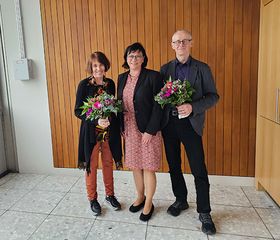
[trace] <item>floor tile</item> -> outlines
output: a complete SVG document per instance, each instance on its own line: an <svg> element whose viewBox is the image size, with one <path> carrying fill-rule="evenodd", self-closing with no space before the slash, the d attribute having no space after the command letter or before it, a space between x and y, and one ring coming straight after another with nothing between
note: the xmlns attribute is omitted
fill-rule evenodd
<svg viewBox="0 0 280 240"><path fill-rule="evenodd" d="M10 173L4 176L5 177L0 178L0 186L7 182L13 178L18 174L16 173Z"/></svg>
<svg viewBox="0 0 280 240"><path fill-rule="evenodd" d="M116 222L102 221L96 220L88 236L88 240L92 239L97 240L105 240L103 239L110 240L120 239L125 240L141 240L145 239L146 229L146 225L138 224L133 224L120 222Z"/></svg>
<svg viewBox="0 0 280 240"><path fill-rule="evenodd" d="M56 206L63 197L64 197L65 193L57 192L48 192L44 191L32 190L32 191L28 193L10 209L12 210L21 211L32 212L49 214Z"/></svg>
<svg viewBox="0 0 280 240"><path fill-rule="evenodd" d="M268 195L265 191L258 191L253 187L248 186L246 187L242 187L242 188L250 201L254 207L267 208L278 208L276 204L273 201Z"/></svg>
<svg viewBox="0 0 280 240"><path fill-rule="evenodd" d="M57 216L49 216L36 231L32 236L30 239L33 240L58 240L62 239L73 240L81 240L85 239L90 230L94 220L81 218L77 218Z"/></svg>
<svg viewBox="0 0 280 240"><path fill-rule="evenodd" d="M211 185L210 188L210 198L211 204L220 204L234 206L251 206L251 205L248 199L242 190L241 187L235 186L229 186L215 185Z"/></svg>
<svg viewBox="0 0 280 240"><path fill-rule="evenodd" d="M212 236L208 236L209 238L209 240L268 240L272 238L261 238L245 236L241 236L226 234L216 234Z"/></svg>
<svg viewBox="0 0 280 240"><path fill-rule="evenodd" d="M271 236L260 218L253 207L238 207L228 206L216 205L212 205L212 213L213 221L215 222L218 233L224 233L240 235L260 237L271 237Z"/></svg>
<svg viewBox="0 0 280 240"><path fill-rule="evenodd" d="M102 213L101 215L97 217L97 219L102 220L112 221L116 221L130 223L143 224L147 224L138 219L140 218L139 217L141 212L137 213L131 213L128 209L134 200L134 199L126 197L119 197L118 199L121 204L122 208L121 210L117 211L115 211L112 209L110 207L104 200L104 203L100 206L102 206Z"/></svg>
<svg viewBox="0 0 280 240"><path fill-rule="evenodd" d="M89 202L85 194L72 193L68 193L52 212L51 214L54 215L70 216L75 217L96 218L94 217L90 208ZM102 197L103 198L100 197L99 201L101 205L102 203L104 198Z"/></svg>
<svg viewBox="0 0 280 240"><path fill-rule="evenodd" d="M16 174L13 178L1 186L2 187L7 188L26 189L32 189L38 184L45 178L47 177L46 175L32 174Z"/></svg>
<svg viewBox="0 0 280 240"><path fill-rule="evenodd" d="M29 190L25 189L16 189L10 188L12 189L6 188L4 188L0 187L0 209L5 210L9 209L9 208L24 196Z"/></svg>
<svg viewBox="0 0 280 240"><path fill-rule="evenodd" d="M207 236L201 232L188 230L178 229L162 227L148 226L147 232L147 236L146 240L169 240L173 239L180 240L207 240Z"/></svg>
<svg viewBox="0 0 280 240"><path fill-rule="evenodd" d="M23 240L28 239L31 235L39 226L47 216L47 215L31 213L18 212L12 211L6 211L0 218L0 232L1 240Z"/></svg>
<svg viewBox="0 0 280 240"><path fill-rule="evenodd" d="M280 239L280 210L279 208L275 209L269 209L261 208L257 208L256 210L264 222L268 229L275 239Z"/></svg>
<svg viewBox="0 0 280 240"><path fill-rule="evenodd" d="M38 184L35 189L40 190L51 191L64 192L68 192L72 186L76 183L79 178L80 177L74 176L61 176L57 175L57 176L52 175L47 177L39 184Z"/></svg>
<svg viewBox="0 0 280 240"><path fill-rule="evenodd" d="M115 194L117 196L124 196L132 198L135 196L136 196L136 192L134 182L132 179L119 178L115 178L114 180L114 184Z"/></svg>
<svg viewBox="0 0 280 240"><path fill-rule="evenodd" d="M0 208L0 217L5 211L6 210L1 210Z"/></svg>
<svg viewBox="0 0 280 240"><path fill-rule="evenodd" d="M148 225L176 228L177 228L200 231L201 224L200 223L198 219L198 215L196 211L196 205L194 204L190 204L190 208L184 211L182 211L180 215L176 217L170 215L166 212L168 207L174 202L170 201L155 200L154 203L155 207L155 211L151 219L149 220Z"/></svg>

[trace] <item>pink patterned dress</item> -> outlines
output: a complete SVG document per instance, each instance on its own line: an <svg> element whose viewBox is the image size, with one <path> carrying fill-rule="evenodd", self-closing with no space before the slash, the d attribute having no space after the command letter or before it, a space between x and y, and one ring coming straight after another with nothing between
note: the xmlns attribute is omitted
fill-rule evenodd
<svg viewBox="0 0 280 240"><path fill-rule="evenodd" d="M129 74L128 77L127 82L123 92L124 115L124 119L125 151L125 164L127 168L134 169L143 169L153 171L158 171L161 165L162 153L162 146L161 133L159 132L153 137L149 144L142 144L142 133L138 129L135 117L133 101L134 90L137 82L138 78L132 79Z"/></svg>

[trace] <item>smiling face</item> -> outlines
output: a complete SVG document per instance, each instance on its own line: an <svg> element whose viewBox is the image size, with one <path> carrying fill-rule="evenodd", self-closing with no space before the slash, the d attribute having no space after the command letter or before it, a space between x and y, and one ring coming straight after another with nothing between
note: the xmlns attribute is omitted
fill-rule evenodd
<svg viewBox="0 0 280 240"><path fill-rule="evenodd" d="M191 35L184 31L179 31L175 33L172 38L172 44L171 42L172 49L174 49L177 57L184 56L182 57L187 57L190 55L190 51L192 46L192 40Z"/></svg>
<svg viewBox="0 0 280 240"><path fill-rule="evenodd" d="M92 60L92 76L95 78L100 79L98 78L103 78L105 74L105 67L102 63L98 62L95 58L95 60Z"/></svg>
<svg viewBox="0 0 280 240"><path fill-rule="evenodd" d="M127 56L127 63L129 67L130 70L139 71L141 69L142 65L142 64L144 61L144 57L142 52L138 50L136 51L130 52Z"/></svg>

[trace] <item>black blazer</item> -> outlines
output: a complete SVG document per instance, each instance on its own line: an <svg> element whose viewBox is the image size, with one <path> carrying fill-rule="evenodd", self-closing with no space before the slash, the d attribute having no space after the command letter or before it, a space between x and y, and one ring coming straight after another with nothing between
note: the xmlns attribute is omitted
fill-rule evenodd
<svg viewBox="0 0 280 240"><path fill-rule="evenodd" d="M188 80L191 84L195 91L192 97L192 102L190 103L192 106L192 112L189 119L194 129L198 135L202 136L203 132L205 117L205 111L216 104L219 98L215 85L212 73L208 65L189 56L190 58L190 75ZM175 66L176 62L177 61L173 60L162 66L160 72L164 80L168 80L171 75L171 79L175 79ZM165 108L162 126L166 126L169 120L169 116L170 106Z"/></svg>
<svg viewBox="0 0 280 240"><path fill-rule="evenodd" d="M134 106L136 120L139 131L143 133L146 132L150 134L155 135L160 129L160 123L162 116L163 112L159 104L154 100L154 96L162 89L163 83L160 73L149 69L143 68L140 74L134 90L133 102ZM126 72L119 75L118 79L117 90L117 98L121 100L123 99L123 91L125 87L127 80L129 72ZM123 113L119 113L119 117L121 125L121 130L124 131L124 118Z"/></svg>
<svg viewBox="0 0 280 240"><path fill-rule="evenodd" d="M94 96L97 91L97 87L89 83L90 77L80 81L77 91L75 107L74 112L77 118L81 119L80 133L79 137L78 156L78 167L85 168L88 172L90 169L90 160L92 151L96 143L96 139L95 128L97 124L97 121L86 120L85 114L81 116L82 111L81 107L88 96ZM115 162L120 162L122 158L121 138L120 131L120 127L119 122L114 113L110 119L109 134L109 144L111 152ZM115 84L113 80L106 78L106 80L108 83L106 90L108 94L115 95Z"/></svg>

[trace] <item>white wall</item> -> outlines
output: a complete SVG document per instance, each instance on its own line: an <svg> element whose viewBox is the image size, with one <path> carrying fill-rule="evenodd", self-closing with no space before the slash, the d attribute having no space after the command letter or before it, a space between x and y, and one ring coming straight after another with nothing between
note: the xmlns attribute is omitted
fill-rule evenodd
<svg viewBox="0 0 280 240"><path fill-rule="evenodd" d="M13 61L19 58L19 52L14 0L0 0L3 25L5 51L6 55L8 71L8 80L10 87L11 103L13 114L16 139L16 148L18 159L19 172L24 173L60 173L81 174L79 170L75 169L55 169L53 165L51 135L46 76L42 32L39 0L21 0L24 35L27 59L28 58L33 60L34 79L27 81L14 80Z"/></svg>

